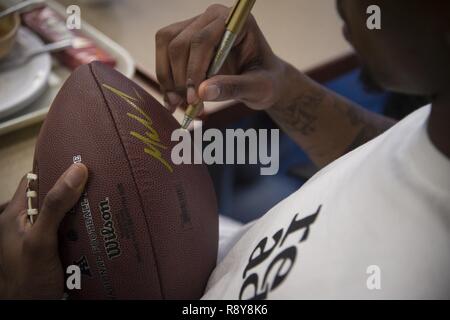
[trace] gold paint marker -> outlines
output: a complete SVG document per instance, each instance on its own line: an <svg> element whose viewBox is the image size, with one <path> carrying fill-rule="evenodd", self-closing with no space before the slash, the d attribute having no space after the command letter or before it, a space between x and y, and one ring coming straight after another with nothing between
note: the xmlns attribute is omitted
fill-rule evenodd
<svg viewBox="0 0 450 320"><path fill-rule="evenodd" d="M207 79L217 74L222 67L239 33L242 29L247 19L256 0L237 0L226 21L226 30L222 38L220 45L212 62L208 70ZM200 111L203 102L200 102L194 105L189 105L186 111L181 128L187 129L190 124Z"/></svg>

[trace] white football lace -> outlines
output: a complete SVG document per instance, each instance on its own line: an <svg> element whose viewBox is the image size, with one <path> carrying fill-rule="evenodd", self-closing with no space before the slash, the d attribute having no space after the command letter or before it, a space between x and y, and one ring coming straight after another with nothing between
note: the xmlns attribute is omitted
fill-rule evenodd
<svg viewBox="0 0 450 320"><path fill-rule="evenodd" d="M35 223L34 222L34 218L32 218L38 214L38 209L32 207L32 199L37 197L37 192L31 189L31 181L36 181L38 177L37 176L36 174L32 173L28 173L26 179L27 177L27 185L26 194L28 206L27 213L28 216L31 224Z"/></svg>

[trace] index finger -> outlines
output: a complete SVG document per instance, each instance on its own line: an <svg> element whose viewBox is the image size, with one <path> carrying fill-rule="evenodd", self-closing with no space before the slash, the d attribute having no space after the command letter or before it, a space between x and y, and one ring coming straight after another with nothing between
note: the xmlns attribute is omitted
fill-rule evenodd
<svg viewBox="0 0 450 320"><path fill-rule="evenodd" d="M168 46L172 39L173 39L180 33L193 21L198 17L195 17L190 19L170 25L160 30L156 33L155 40L156 50L155 54L156 64L156 73L159 84L160 83L162 92L164 94L168 91L174 90L174 85L169 56L168 51Z"/></svg>

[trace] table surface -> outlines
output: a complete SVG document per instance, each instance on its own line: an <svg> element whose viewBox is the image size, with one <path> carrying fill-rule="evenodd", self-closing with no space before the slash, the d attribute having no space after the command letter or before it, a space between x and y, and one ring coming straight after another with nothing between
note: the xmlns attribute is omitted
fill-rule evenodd
<svg viewBox="0 0 450 320"><path fill-rule="evenodd" d="M307 70L348 53L351 49L341 35L341 23L335 8L334 0L284 0L280 1L258 0L253 11L259 25L275 53L301 70ZM129 51L137 63L149 73L154 74L155 67L154 50L155 52L154 36L157 30L164 26L199 14L216 1L200 0L112 0L106 5L88 5L89 1L59 0L63 4L79 4L81 8L81 18L86 21L117 42ZM0 137L0 204L9 200L13 194L22 176L31 169L34 147L41 124L38 124ZM234 1L226 0L222 4L231 6Z"/></svg>

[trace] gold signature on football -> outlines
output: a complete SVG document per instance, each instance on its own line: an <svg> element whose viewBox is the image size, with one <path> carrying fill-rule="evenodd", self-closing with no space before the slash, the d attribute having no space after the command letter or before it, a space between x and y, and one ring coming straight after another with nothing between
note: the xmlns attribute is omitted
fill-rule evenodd
<svg viewBox="0 0 450 320"><path fill-rule="evenodd" d="M136 111L139 113L137 114L129 112L128 111L127 116L143 125L148 130L141 134L135 131L130 131L130 135L134 137L145 144L144 152L155 158L161 163L162 163L167 170L172 173L173 169L167 160L166 162L160 150L168 149L160 140L159 135L153 127L153 122L149 115L141 108L136 103L142 99L135 89L135 93L138 98L129 95L107 84L102 84L102 86L123 100Z"/></svg>

